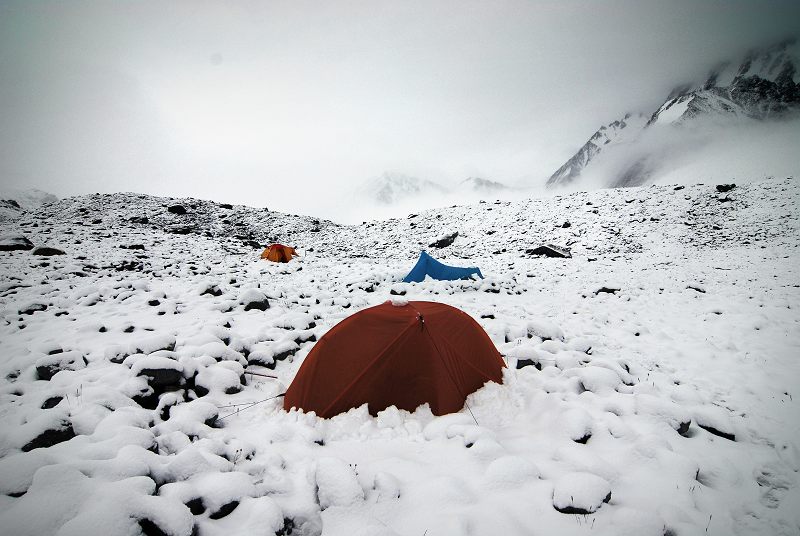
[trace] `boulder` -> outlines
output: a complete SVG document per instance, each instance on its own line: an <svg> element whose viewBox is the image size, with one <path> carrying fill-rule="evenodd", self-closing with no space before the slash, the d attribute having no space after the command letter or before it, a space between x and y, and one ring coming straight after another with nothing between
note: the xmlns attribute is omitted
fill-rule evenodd
<svg viewBox="0 0 800 536"><path fill-rule="evenodd" d="M63 255L66 253L60 249L49 247L37 247L32 253L35 255L46 256Z"/></svg>
<svg viewBox="0 0 800 536"><path fill-rule="evenodd" d="M167 207L168 212L179 215L185 215L187 212L186 208L179 204L178 204Z"/></svg>
<svg viewBox="0 0 800 536"><path fill-rule="evenodd" d="M24 453L39 448L47 448L62 442L67 441L76 436L71 424L68 420L63 420L55 427L45 430L23 446L21 449Z"/></svg>
<svg viewBox="0 0 800 536"><path fill-rule="evenodd" d="M454 241L458 235L458 232L454 232L454 233L446 235L430 244L429 243L429 247L436 248L442 248L450 246Z"/></svg>
<svg viewBox="0 0 800 536"><path fill-rule="evenodd" d="M593 513L599 509L603 503L608 503L611 498L611 491L610 484L604 479L594 474L583 472L574 472L565 475L555 482L553 497L553 505L556 510L562 513L584 515Z"/></svg>
<svg viewBox="0 0 800 536"><path fill-rule="evenodd" d="M0 238L0 251L32 250L34 246L32 242L23 236L8 236Z"/></svg>
<svg viewBox="0 0 800 536"><path fill-rule="evenodd" d="M558 246L551 244L546 244L535 248L526 250L526 254L531 255L541 255L553 258L570 258L572 257L570 249L566 247Z"/></svg>

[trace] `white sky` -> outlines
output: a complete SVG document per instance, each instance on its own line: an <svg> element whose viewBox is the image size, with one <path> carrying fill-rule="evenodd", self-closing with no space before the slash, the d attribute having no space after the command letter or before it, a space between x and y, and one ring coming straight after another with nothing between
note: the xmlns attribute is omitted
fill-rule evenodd
<svg viewBox="0 0 800 536"><path fill-rule="evenodd" d="M446 182L477 175L508 183L540 184L600 126L630 111L652 111L678 83L701 78L713 64L750 48L800 33L800 2L732 1L403 1L57 2L0 0L0 182L15 187L38 187L61 196L93 192L135 191L163 195L185 195L309 214L368 179L390 170Z"/></svg>

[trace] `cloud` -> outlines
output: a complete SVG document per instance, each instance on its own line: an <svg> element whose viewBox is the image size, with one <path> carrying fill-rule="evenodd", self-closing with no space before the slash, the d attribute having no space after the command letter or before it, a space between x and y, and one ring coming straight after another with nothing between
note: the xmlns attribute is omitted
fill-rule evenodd
<svg viewBox="0 0 800 536"><path fill-rule="evenodd" d="M95 191L137 190L155 194L188 195L268 206L283 196L295 196L304 212L323 208L338 193L388 169L453 182L474 174L507 182L544 180L600 126L629 111L656 107L674 84L702 77L715 62L797 31L800 9L796 2L618 1L591 4L577 1L312 2L302 1L199 3L124 2L3 2L0 13L0 175L4 181L23 182L63 195Z"/></svg>

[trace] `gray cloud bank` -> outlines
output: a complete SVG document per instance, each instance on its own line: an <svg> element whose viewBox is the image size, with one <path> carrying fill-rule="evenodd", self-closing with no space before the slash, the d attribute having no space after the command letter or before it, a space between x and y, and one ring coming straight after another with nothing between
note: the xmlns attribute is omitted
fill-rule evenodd
<svg viewBox="0 0 800 536"><path fill-rule="evenodd" d="M599 127L627 111L648 110L659 104L675 84L703 78L712 65L751 48L799 33L800 4L795 1L712 1L501 2L368 2L28 2L6 1L0 4L0 181L16 187L36 187L61 195L92 192L137 191L162 195L186 195L305 213L358 211L341 194L388 169L450 182L476 175L505 182L542 182Z"/></svg>

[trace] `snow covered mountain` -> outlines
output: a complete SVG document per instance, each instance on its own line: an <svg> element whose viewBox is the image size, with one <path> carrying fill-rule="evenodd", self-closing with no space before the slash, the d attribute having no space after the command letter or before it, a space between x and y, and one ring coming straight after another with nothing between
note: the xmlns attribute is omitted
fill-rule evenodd
<svg viewBox="0 0 800 536"><path fill-rule="evenodd" d="M690 121L701 116L722 116L729 115L764 120L783 117L800 110L800 79L798 55L798 44L794 41L786 41L764 49L750 52L738 66L727 62L715 68L701 86L674 92L650 118L647 125L669 123L674 124Z"/></svg>
<svg viewBox="0 0 800 536"><path fill-rule="evenodd" d="M362 191L372 200L381 204L388 205L399 203L415 197L441 194L447 192L448 188L432 181L394 172L385 172L381 176L369 181L362 187Z"/></svg>
<svg viewBox="0 0 800 536"><path fill-rule="evenodd" d="M583 146L580 150L556 171L547 181L548 186L567 184L575 180L595 156L610 145L629 143L635 139L647 122L647 118L641 114L632 115L628 113L620 120L616 120L600 128Z"/></svg>
<svg viewBox="0 0 800 536"><path fill-rule="evenodd" d="M575 534L662 536L666 534L796 534L800 528L800 429L797 424L800 372L797 355L800 302L800 185L790 178L719 188L700 185L598 190L516 202L493 202L424 211L402 219L347 225L237 205L134 194L90 195L59 200L0 224L0 380L0 524L4 534L203 535L252 534L296 535ZM508 364L502 384L488 383L470 396L462 412L437 417L424 405L409 413L391 407L372 417L364 406L325 420L297 410L284 411L280 398L315 344L341 319L396 297L444 302L462 309L484 329ZM481 267L485 280L401 282L420 251L447 230L459 231L453 242L435 253L444 263ZM260 245L273 239L296 246L304 254L286 265L259 260ZM546 241L572 248L571 259L540 258L531 252Z"/></svg>
<svg viewBox="0 0 800 536"><path fill-rule="evenodd" d="M353 197L361 200L359 215L360 221L398 217L428 209L475 202L480 200L491 201L504 198L519 197L520 189L507 186L499 182L479 177L471 177L459 182L443 182L424 179L395 172L387 172L382 175L369 181L353 192ZM347 219L349 214L336 214L335 218L342 218L350 223Z"/></svg>
<svg viewBox="0 0 800 536"><path fill-rule="evenodd" d="M708 143L729 144L731 154L736 152L734 141L726 139L727 130L740 129L740 137L759 136L757 123L796 119L800 113L800 98L799 45L794 39L750 52L738 63L724 63L712 70L707 79L699 83L682 85L673 90L663 104L644 121L641 116L627 116L597 131L584 146L547 180L547 187L562 186L575 182L583 173L601 168L599 185L615 187L636 185L651 181L669 164L664 161L672 158L701 159L703 154L688 155L695 147ZM605 166L589 166L604 152ZM680 137L693 137L694 148L689 143L681 144Z"/></svg>
<svg viewBox="0 0 800 536"><path fill-rule="evenodd" d="M465 188L472 192L483 194L494 194L508 191L511 188L499 182L479 177L470 177L459 183L459 188Z"/></svg>
<svg viewBox="0 0 800 536"><path fill-rule="evenodd" d="M34 188L26 189L22 189L7 187L2 187L0 190L0 200L10 201L18 205L22 210L32 210L44 204L54 202L58 200L56 196L47 192Z"/></svg>

